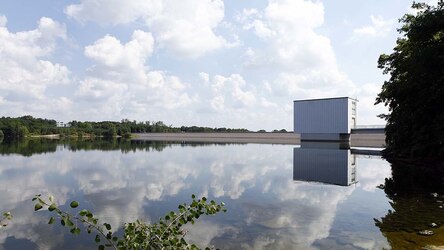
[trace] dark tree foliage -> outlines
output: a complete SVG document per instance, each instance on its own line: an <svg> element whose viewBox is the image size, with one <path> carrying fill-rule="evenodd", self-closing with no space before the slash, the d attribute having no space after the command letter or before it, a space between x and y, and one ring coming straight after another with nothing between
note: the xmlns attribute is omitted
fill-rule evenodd
<svg viewBox="0 0 444 250"><path fill-rule="evenodd" d="M3 133L5 138L11 139L16 138L22 138L30 134L50 134L57 133L58 131L55 120L51 120L38 118L34 118L31 116L25 116L16 118L6 117L0 117L0 129Z"/></svg>
<svg viewBox="0 0 444 250"><path fill-rule="evenodd" d="M28 139L16 140L7 140L1 143L0 144L0 155L5 155L16 154L24 156L29 157L36 154L51 153L55 153L58 145L56 140L38 139L26 140Z"/></svg>
<svg viewBox="0 0 444 250"><path fill-rule="evenodd" d="M388 122L385 128L387 148L384 153L390 157L420 159L429 158L442 160L444 156L444 4L443 0L439 0L437 6L431 6L424 3L413 3L412 8L417 10L417 14L406 14L399 21L404 25L398 30L403 36L397 40L393 53L388 55L384 54L379 57L378 67L382 69L384 74L390 74L390 79L384 82L382 89L376 99L376 104L382 103L389 107L389 114L379 115Z"/></svg>
<svg viewBox="0 0 444 250"><path fill-rule="evenodd" d="M131 121L124 119L120 122L110 121L91 122L87 121L83 122L79 121L70 121L66 127L57 127L57 122L54 120L50 120L39 118L35 118L31 116L18 117L18 118L0 117L0 138L4 137L8 139L25 138L28 134L35 135L59 134L63 137L101 137L110 138L118 136L126 138L131 137L131 133L154 133L207 132L250 132L246 129L216 128L190 126L174 127L171 125L166 125L161 121L153 122L147 121L143 122Z"/></svg>

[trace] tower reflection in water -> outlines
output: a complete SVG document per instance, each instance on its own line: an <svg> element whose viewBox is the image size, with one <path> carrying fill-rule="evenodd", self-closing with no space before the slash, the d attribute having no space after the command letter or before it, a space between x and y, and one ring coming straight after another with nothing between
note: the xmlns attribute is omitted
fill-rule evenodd
<svg viewBox="0 0 444 250"><path fill-rule="evenodd" d="M300 148L294 148L293 155L293 180L298 181L318 182L344 186L348 186L357 182L356 173L356 154L365 155L376 155L380 153L380 151L374 150L366 150L350 149L350 144L347 142L309 142L303 141Z"/></svg>

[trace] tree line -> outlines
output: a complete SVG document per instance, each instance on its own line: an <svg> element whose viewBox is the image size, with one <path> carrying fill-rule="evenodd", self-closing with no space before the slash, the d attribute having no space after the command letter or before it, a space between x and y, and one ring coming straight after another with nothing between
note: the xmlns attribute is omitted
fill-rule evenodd
<svg viewBox="0 0 444 250"><path fill-rule="evenodd" d="M119 122L113 121L102 121L98 122L84 121L72 121L62 126L57 126L57 121L48 119L36 118L29 116L16 117L18 118L4 117L0 117L0 138L5 138L12 139L35 135L42 135L59 134L60 136L75 137L114 137L118 136L125 137L130 137L132 133L150 133L195 132L219 132L223 133L238 132L252 132L243 128L216 128L193 126L188 126L174 127L171 125L167 125L161 121L154 122L150 121L140 122L124 119Z"/></svg>

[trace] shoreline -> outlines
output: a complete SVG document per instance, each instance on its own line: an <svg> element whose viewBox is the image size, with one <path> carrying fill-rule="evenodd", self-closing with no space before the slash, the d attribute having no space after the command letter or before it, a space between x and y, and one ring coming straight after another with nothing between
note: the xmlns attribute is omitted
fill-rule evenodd
<svg viewBox="0 0 444 250"><path fill-rule="evenodd" d="M246 143L269 144L301 145L300 134L290 133L274 133L270 132L260 133L256 132L236 133L201 133L197 132L195 133L132 133L130 140L160 141L201 142L226 143ZM350 147L360 147L383 148L385 147L385 135L381 133L376 134L351 134L350 139ZM28 137L32 138L61 139L60 134L53 134L49 135L34 135ZM68 138L81 138L86 139L101 138L94 136L69 136Z"/></svg>
<svg viewBox="0 0 444 250"><path fill-rule="evenodd" d="M271 144L301 145L300 134L290 133L260 133L253 132L249 133L133 133L131 140L164 141L172 141L195 142L205 142L228 143L248 143ZM385 134L352 134L351 136L350 143L352 147L371 147L380 148L385 147Z"/></svg>

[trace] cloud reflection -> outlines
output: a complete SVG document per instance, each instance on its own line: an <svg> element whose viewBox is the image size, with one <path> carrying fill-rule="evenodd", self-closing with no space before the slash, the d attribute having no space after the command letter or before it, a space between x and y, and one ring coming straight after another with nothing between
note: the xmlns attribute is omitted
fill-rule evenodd
<svg viewBox="0 0 444 250"><path fill-rule="evenodd" d="M0 185L1 211L11 211L16 215L13 222L0 237L0 242L5 243L10 236L36 243L40 249L60 249L67 245L65 233L48 226L46 213L33 213L30 200L35 193L50 193L57 197L60 205L75 199L91 210L100 218L108 222L116 229L124 223L140 218L149 222L156 221L159 216L168 211L176 208L177 204L187 200L191 193L204 194L219 201L226 202L230 212L218 216L201 218L195 226L191 227L187 237L201 246L215 245L229 248L264 249L312 248L316 241L328 238L336 217L338 207L349 199L359 186L343 187L292 181L292 147L281 145L269 145L249 144L243 145L192 147L183 147L176 145L166 148L161 152L153 152L137 150L124 154L120 151L105 151L91 150L69 151L59 147L55 153L25 157L16 155L0 156ZM366 171L362 171L358 163L361 184L363 191L371 191L370 186L380 181L382 174L374 175L371 166L377 166L380 162L373 164L370 159Z"/></svg>

